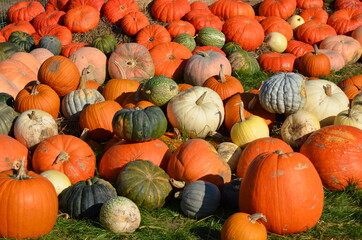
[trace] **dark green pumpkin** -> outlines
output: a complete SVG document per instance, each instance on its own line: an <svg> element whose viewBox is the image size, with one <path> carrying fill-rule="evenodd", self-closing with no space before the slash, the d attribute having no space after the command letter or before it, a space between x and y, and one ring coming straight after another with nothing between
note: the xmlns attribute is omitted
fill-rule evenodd
<svg viewBox="0 0 362 240"><path fill-rule="evenodd" d="M45 48L47 49L55 55L59 55L61 53L62 47L60 40L56 36L52 35L46 35L41 38L39 42L39 47L41 48Z"/></svg>
<svg viewBox="0 0 362 240"><path fill-rule="evenodd" d="M248 51L242 50L238 50L228 56L228 59L231 65L232 69L232 74L237 77L240 77L244 75L250 75L254 74L259 71L260 71L260 67L258 62L254 56L250 53Z"/></svg>
<svg viewBox="0 0 362 240"><path fill-rule="evenodd" d="M156 106L150 106L146 108L139 107L127 109L122 109L116 112L113 118L112 123L113 130L116 135L120 138L130 141L137 142L142 142L147 141L161 137L166 131L167 127L167 119L160 107Z"/></svg>
<svg viewBox="0 0 362 240"><path fill-rule="evenodd" d="M29 34L25 32L21 31L13 31L9 37L8 41L15 44L17 47L19 51L28 52L29 52L34 48L35 44L34 38Z"/></svg>
<svg viewBox="0 0 362 240"><path fill-rule="evenodd" d="M172 187L169 181L169 177L165 171L161 168L154 164L150 161L146 160L136 160L130 162L126 164L121 172L118 176L117 181L117 191L119 195L129 198L137 204L137 206L144 208L148 210L152 210L163 206L172 189Z"/></svg>
<svg viewBox="0 0 362 240"><path fill-rule="evenodd" d="M6 103L8 106L13 107L14 107L14 101L15 101L12 95L9 94L4 92L0 92L0 103Z"/></svg>
<svg viewBox="0 0 362 240"><path fill-rule="evenodd" d="M108 181L95 177L85 180L87 181L80 181L72 185L65 189L60 193L58 197L59 203L59 210L70 215L71 218L88 218L95 219L99 216L100 209L105 202L110 199L117 196L116 190Z"/></svg>
<svg viewBox="0 0 362 240"><path fill-rule="evenodd" d="M14 54L14 53L19 51L17 47L14 43L8 42L4 42L0 43L0 52L1 52L5 53L6 57L6 58L13 54Z"/></svg>
<svg viewBox="0 0 362 240"><path fill-rule="evenodd" d="M243 50L241 46L239 46L241 45L235 42L229 42L225 44L222 48L222 49L225 53L228 56L237 51L242 50Z"/></svg>
<svg viewBox="0 0 362 240"><path fill-rule="evenodd" d="M173 40L173 42L176 42L185 46L192 52L195 48L196 47L196 43L194 37L189 34L185 33L184 33L177 35Z"/></svg>
<svg viewBox="0 0 362 240"><path fill-rule="evenodd" d="M239 193L240 185L242 180L241 178L237 178L233 180L232 181L221 186L220 190L221 196L221 204L225 209L229 209L233 210L238 211L238 205Z"/></svg>
<svg viewBox="0 0 362 240"><path fill-rule="evenodd" d="M0 102L0 134L5 135L13 135L13 126L17 117L19 116L19 113L15 111L12 107L8 106L6 103Z"/></svg>
<svg viewBox="0 0 362 240"><path fill-rule="evenodd" d="M196 42L198 46L212 46L216 47L221 48L224 46L225 42L225 37L224 33L217 29L212 27L205 27L201 29L200 29L196 37Z"/></svg>
<svg viewBox="0 0 362 240"><path fill-rule="evenodd" d="M100 50L105 54L107 55L113 52L115 49L117 45L117 40L113 35L109 35L108 34L100 36L94 40L92 46L99 49Z"/></svg>

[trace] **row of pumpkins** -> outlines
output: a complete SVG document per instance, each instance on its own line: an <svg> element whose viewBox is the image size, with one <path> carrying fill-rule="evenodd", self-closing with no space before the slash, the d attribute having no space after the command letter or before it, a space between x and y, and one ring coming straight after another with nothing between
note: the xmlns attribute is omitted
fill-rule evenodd
<svg viewBox="0 0 362 240"><path fill-rule="evenodd" d="M268 231L279 234L289 234L308 230L316 224L322 214L324 193L323 186L331 190L342 190L351 183L362 186L361 115L362 95L354 93L348 96L346 89L357 86L361 76L354 76L337 85L322 79L307 80L303 75L293 72L296 56L291 69L271 70L255 60L243 44L257 42L233 39L216 27L196 29L205 33L205 40L198 36L198 44L210 46L212 50L194 52L180 43L169 41L152 46L140 43L112 44L111 52L102 47L80 45L66 54L58 55L61 51L58 46L56 53L50 43L62 42L62 34L45 39L44 47L18 53L16 41L3 43L0 47L5 54L0 64L1 117L0 196L0 236L17 238L38 237L52 230L59 210L75 218L97 218L105 228L118 233L135 231L140 225L139 207L149 210L163 206L173 190L182 188L180 206L186 216L199 219L213 214L222 201L239 211L226 220L221 231L222 239L243 239L244 234L251 234L257 239L266 239ZM259 64L265 70L274 73L259 88L244 92L241 82L230 75L246 74L259 70ZM281 129L281 139L269 136L278 115L286 116ZM60 134L58 120L75 122L74 135ZM231 140L213 145L206 140L210 136L216 136L222 127ZM232 173L242 179L239 190L229 193L225 189L232 184ZM309 72L300 54L301 71L304 75L317 77L329 73ZM171 126L179 134L191 138L183 141L167 138ZM104 150L98 164L93 147L103 142ZM357 61L361 55L360 49L353 51L353 61ZM286 7L293 2L300 4L304 1L279 1ZM233 23L231 16L216 16L221 19ZM48 5L64 4L68 1L49 1ZM158 21L169 22L176 20L159 16ZM245 58L250 65L240 67L240 61ZM162 1L174 7L179 1ZM67 7L76 4L77 0L69 0ZM24 5L30 10L34 0ZM25 23L11 18L15 25ZM218 1L214 4L225 2L242 4L242 2ZM238 23L243 16L234 16ZM109 4L123 2L108 0ZM5 33L9 27L0 31L6 37ZM264 6L275 1L264 1ZM33 202L28 202L28 196L32 196ZM209 12L204 18L212 18ZM238 33L244 33L239 29L234 30ZM289 17L277 16L283 20ZM120 22L108 19L110 23ZM84 132L80 137L78 129Z"/></svg>

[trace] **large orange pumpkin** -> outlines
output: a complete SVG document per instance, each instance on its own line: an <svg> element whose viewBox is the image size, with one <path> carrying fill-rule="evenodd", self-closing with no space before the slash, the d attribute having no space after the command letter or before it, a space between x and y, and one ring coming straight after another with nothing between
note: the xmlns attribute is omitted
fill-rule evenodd
<svg viewBox="0 0 362 240"><path fill-rule="evenodd" d="M151 9L151 13L153 18L162 22L171 22L176 20L180 20L183 16L191 10L190 4L188 0L154 0Z"/></svg>
<svg viewBox="0 0 362 240"><path fill-rule="evenodd" d="M98 10L91 6L85 5L81 5L71 9L65 14L64 19L64 25L74 33L80 33L87 32L93 29L98 26L100 19L100 15Z"/></svg>
<svg viewBox="0 0 362 240"><path fill-rule="evenodd" d="M28 150L25 146L15 139L14 138L7 135L0 135L0 142L1 140L0 149L0 172L8 170L10 170L15 160L20 160L24 158L25 156L25 161L27 161L28 157Z"/></svg>
<svg viewBox="0 0 362 240"><path fill-rule="evenodd" d="M294 12L296 8L297 4L296 0L265 0L260 4L258 9L259 11L259 15L268 17L271 16L276 16L285 19L291 16Z"/></svg>
<svg viewBox="0 0 362 240"><path fill-rule="evenodd" d="M143 45L149 50L155 46L161 43L167 42L171 42L171 36L165 27L159 24L153 24L147 26L143 28L137 33L136 38L136 42L142 45Z"/></svg>
<svg viewBox="0 0 362 240"><path fill-rule="evenodd" d="M45 11L45 9L41 3L37 1L20 1L13 5L8 9L8 18L10 22L29 21L30 21L36 16L41 13Z"/></svg>

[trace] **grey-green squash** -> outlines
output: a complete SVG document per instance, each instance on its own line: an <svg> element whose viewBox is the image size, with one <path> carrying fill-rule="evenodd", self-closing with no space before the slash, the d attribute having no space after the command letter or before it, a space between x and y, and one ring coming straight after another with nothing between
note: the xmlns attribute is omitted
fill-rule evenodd
<svg viewBox="0 0 362 240"><path fill-rule="evenodd" d="M15 101L13 96L5 92L0 92L0 103L6 103L8 106L13 107L14 107L14 101Z"/></svg>
<svg viewBox="0 0 362 240"><path fill-rule="evenodd" d="M163 76L155 76L145 82L142 87L142 90L144 98L149 101L158 106L162 106L166 104L169 100L179 93L179 90L178 85L173 79Z"/></svg>
<svg viewBox="0 0 362 240"><path fill-rule="evenodd" d="M196 42L194 38L194 37L189 34L185 33L184 33L177 35L173 40L173 42L176 42L185 46L192 52L195 48L196 46Z"/></svg>
<svg viewBox="0 0 362 240"><path fill-rule="evenodd" d="M3 59L2 58L4 57L4 53L6 57L5 59L9 57L11 55L14 53L19 51L17 47L14 43L8 42L1 42L0 45L0 52L3 52L0 55L1 56L0 60L5 60Z"/></svg>
<svg viewBox="0 0 362 240"><path fill-rule="evenodd" d="M132 161L126 164L123 169L118 176L117 181L117 191L119 195L126 197L130 199L137 204L138 207L144 208L148 210L152 210L164 206L167 198L172 190L172 187L169 181L169 176L164 170L148 160L139 160Z"/></svg>
<svg viewBox="0 0 362 240"><path fill-rule="evenodd" d="M47 49L55 55L59 55L61 53L62 47L60 40L56 36L52 35L46 35L41 38L38 45L39 45L39 48L45 48Z"/></svg>
<svg viewBox="0 0 362 240"><path fill-rule="evenodd" d="M225 36L223 32L215 28L211 27L205 27L201 29L200 29L196 37L196 42L198 46L212 46L216 47L221 48L224 46L225 42Z"/></svg>
<svg viewBox="0 0 362 240"><path fill-rule="evenodd" d="M15 31L10 34L8 41L15 44L17 47L19 51L28 52L30 52L35 46L35 42L33 37L29 34L25 32L21 31Z"/></svg>
<svg viewBox="0 0 362 240"><path fill-rule="evenodd" d="M19 115L19 113L15 111L12 107L8 106L6 103L0 102L0 134L5 135L13 135L13 125L14 127L15 120Z"/></svg>

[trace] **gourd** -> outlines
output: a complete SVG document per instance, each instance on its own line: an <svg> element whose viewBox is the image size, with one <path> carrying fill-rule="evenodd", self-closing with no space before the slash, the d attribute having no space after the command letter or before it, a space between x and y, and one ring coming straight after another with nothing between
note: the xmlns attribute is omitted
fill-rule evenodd
<svg viewBox="0 0 362 240"><path fill-rule="evenodd" d="M179 93L179 89L177 83L172 79L167 77L161 76L154 76L145 82L142 87L142 92L145 99L153 103L158 106L162 106L167 104L166 103L176 95Z"/></svg>
<svg viewBox="0 0 362 240"><path fill-rule="evenodd" d="M235 171L241 152L242 154L242 149L238 146L235 144L231 142L223 142L216 146L216 149L220 157L226 161L230 167L231 171L234 172L234 169Z"/></svg>
<svg viewBox="0 0 362 240"><path fill-rule="evenodd" d="M14 123L16 119L19 115L14 109L6 104L7 103L0 102L0 134L7 135L12 135L13 133L13 129Z"/></svg>
<svg viewBox="0 0 362 240"><path fill-rule="evenodd" d="M57 195L58 195L65 189L70 186L71 186L71 183L68 177L63 173L59 171L55 170L48 170L41 173L39 174L42 176L48 179L53 185L56 191Z"/></svg>
<svg viewBox="0 0 362 240"><path fill-rule="evenodd" d="M347 125L356 127L362 130L362 111L356 109L350 108L348 110L340 111L342 112L338 113L334 120L333 124L336 125Z"/></svg>

